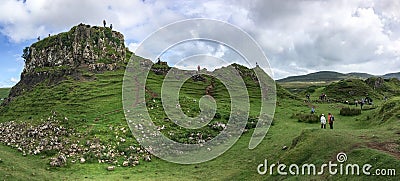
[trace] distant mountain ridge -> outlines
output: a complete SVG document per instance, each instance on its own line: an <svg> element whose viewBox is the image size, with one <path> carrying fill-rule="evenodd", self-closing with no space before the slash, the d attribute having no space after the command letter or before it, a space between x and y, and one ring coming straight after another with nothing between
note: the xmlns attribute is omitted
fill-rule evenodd
<svg viewBox="0 0 400 181"><path fill-rule="evenodd" d="M392 73L386 74L381 77L385 78L395 78L400 79L400 72L396 72L398 73Z"/></svg>
<svg viewBox="0 0 400 181"><path fill-rule="evenodd" d="M386 79L391 78L395 78L400 79L400 72L394 73L390 73L383 75L373 75L366 73L362 73L356 72L348 73L346 74L333 71L318 71L320 72L316 72L304 75L295 76L291 76L281 79L277 80L277 82L329 82L341 80L343 79L354 78L366 79L372 77L382 77Z"/></svg>

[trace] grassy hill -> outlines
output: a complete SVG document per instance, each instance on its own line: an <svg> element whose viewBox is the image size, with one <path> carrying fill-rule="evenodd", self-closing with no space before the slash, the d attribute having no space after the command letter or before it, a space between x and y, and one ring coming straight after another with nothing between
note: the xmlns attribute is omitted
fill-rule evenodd
<svg viewBox="0 0 400 181"><path fill-rule="evenodd" d="M377 76L365 73L360 73L356 72L345 74L336 72L328 71L322 71L304 75L296 76L292 76L278 80L277 81L280 85L292 92L298 92L307 91L306 89L311 86L322 87L326 86L333 82L337 82L341 80L348 79L359 79L364 80L372 78L376 78L381 77L385 79L393 79L391 78L399 79L399 73L394 73L386 74L381 76Z"/></svg>
<svg viewBox="0 0 400 181"><path fill-rule="evenodd" d="M375 91L387 96L399 95L400 93L399 89L400 85L400 80L396 78L385 79L378 77L372 77L366 80L365 79L365 83L375 90Z"/></svg>
<svg viewBox="0 0 400 181"><path fill-rule="evenodd" d="M140 164L134 167L122 167L123 157L117 159L117 163L99 163L89 155L83 155L88 161L83 164L70 162L80 158L69 158L66 166L60 168L48 166L50 155L43 154L22 156L21 152L6 146L0 146L0 177L9 180L27 179L34 180L51 180L55 179L76 180L139 180L244 180L285 179L316 180L326 179L337 180L358 179L381 180L398 180L400 176L359 176L339 175L331 176L326 172L322 175L278 176L276 171L271 175L259 175L256 167L267 159L269 163L302 164L309 163L320 164L335 160L337 152L345 152L348 157L348 163L371 164L376 168L391 168L400 169L399 150L399 110L398 97L394 97L385 103L377 101L378 109L366 111L361 115L353 117L344 117L339 115L339 108L346 106L340 103L324 104L314 103L318 114L332 112L336 117L335 130L320 130L318 124L301 123L291 116L296 113L309 113L310 105L303 102L282 87L278 86L278 102L273 125L262 143L254 151L247 148L252 133L252 129L245 133L234 146L221 156L211 161L193 165L181 165L167 162L153 157L152 162L145 162L140 158ZM131 146L140 147L130 133L121 131L128 128L122 109L121 87L124 70L119 70L100 73L85 73L92 78L85 81L66 80L50 87L39 85L29 92L18 98L6 107L0 108L0 122L13 121L35 125L44 122L56 112L58 124L74 130L75 134L69 137L70 142L84 142L99 139L101 144L125 152ZM147 106L156 125L165 126L163 133L173 132L171 139L184 142L190 142L192 133L200 132L212 137L219 131L207 127L196 130L182 130L166 120L160 100L160 86L164 76L150 73L147 84ZM212 79L206 76L206 81L194 81L190 78L183 86L180 95L182 109L190 116L196 116L199 110L197 102ZM210 123L225 122L229 112L228 96L222 84L216 82L214 93L219 108L217 111L220 116ZM259 89L251 77L246 77L246 84L249 90L251 105L250 117L255 118L259 109ZM371 91L370 87L360 80L350 82L338 83L331 86L339 86L343 84L360 86L364 89ZM106 171L107 165L116 165L115 171ZM324 91L317 88L315 94ZM124 143L120 142L121 137L125 139Z"/></svg>
<svg viewBox="0 0 400 181"><path fill-rule="evenodd" d="M377 92L376 92L362 80L358 79L347 79L328 85L324 90L324 91L329 97L330 98L337 99L342 101L349 100L347 101L359 100L366 97L367 96L374 98L372 99L382 98L382 96L379 96Z"/></svg>
<svg viewBox="0 0 400 181"><path fill-rule="evenodd" d="M11 88L0 88L0 98L6 98L8 96L10 89Z"/></svg>
<svg viewBox="0 0 400 181"><path fill-rule="evenodd" d="M374 77L374 75L369 74L365 73L361 73L355 72L353 73L349 73L345 75L347 75L354 78L359 78L366 79L372 77Z"/></svg>
<svg viewBox="0 0 400 181"><path fill-rule="evenodd" d="M352 102L354 100L359 100L366 97L370 97L375 100L382 100L385 96L387 97L400 96L399 87L400 89L400 81L394 78L390 79L384 79L375 77L371 77L366 80L356 79L347 79L327 85L322 92L326 93L331 98L336 99L340 101L348 101Z"/></svg>
<svg viewBox="0 0 400 181"><path fill-rule="evenodd" d="M396 79L384 80L379 78L355 79L354 76L368 76L364 74L351 74L353 79L346 79L349 75L332 72L321 72L285 79L276 85L276 92L271 87L261 90L255 73L258 69L250 69L238 64L229 65L237 70L244 81L250 100L249 116L244 132L237 143L219 157L207 162L189 165L176 164L154 157L139 144L131 132L124 114L122 99L122 87L126 64L125 60L132 56L134 62L143 59L127 51L125 59L121 59L116 68L91 71L83 64L73 68L66 66L75 72L63 75L60 67L48 66L30 74L26 74L25 80L29 85L29 89L22 88L7 105L0 105L0 179L9 180L268 180L400 180L400 123L400 82ZM206 94L211 96L216 100L217 109L213 119L203 127L195 129L187 129L179 126L166 115L161 96L161 87L167 72L172 69L165 63L161 62L152 66L146 81L145 96L145 104L152 121L165 136L175 141L186 144L206 142L214 138L223 130L231 115L232 101L226 86L220 80L208 75L198 75L192 72L184 72L193 77L186 79L179 92L179 104L173 106L179 107L189 117L197 117L201 110L199 106L200 99ZM349 164L371 164L374 169L396 169L396 175L384 176L348 175L331 175L326 168L322 174L279 175L276 169L264 175L258 173L257 168L267 160L269 165L275 164L275 169L280 163L301 165L311 163L319 166L327 162L339 163L336 157L339 152L347 153ZM267 91L269 95L276 93L277 97L275 114L267 135L255 149L248 149L250 140L256 127L261 107L261 91ZM340 116L340 109L352 106L338 102L303 101L304 92L310 93L313 100L323 93L327 93L328 97L343 100L362 97L367 94L374 98L374 109L363 110L361 114L356 116ZM335 115L334 129L320 129L318 115L330 112ZM34 46L51 49L56 39L76 40L62 33L58 38L51 37ZM298 115L310 117L310 108L315 106L317 121L300 121ZM112 30L107 30L93 41L94 47L101 37L107 37ZM106 56L114 57L111 43L106 49ZM301 91L288 91L281 83L289 85ZM0 96L8 96L9 89L0 89ZM44 75L35 78L34 85L31 79L40 72ZM50 76L58 75L57 81L50 81ZM384 94L390 98L386 101L380 99ZM41 57L47 57L46 51L42 51ZM114 166L112 171L108 170L108 166ZM99 66L109 61L100 61Z"/></svg>
<svg viewBox="0 0 400 181"><path fill-rule="evenodd" d="M335 81L343 79L347 77L346 74L330 71L321 71L319 72L311 73L306 75L294 76L293 76L278 80L278 82L328 82Z"/></svg>

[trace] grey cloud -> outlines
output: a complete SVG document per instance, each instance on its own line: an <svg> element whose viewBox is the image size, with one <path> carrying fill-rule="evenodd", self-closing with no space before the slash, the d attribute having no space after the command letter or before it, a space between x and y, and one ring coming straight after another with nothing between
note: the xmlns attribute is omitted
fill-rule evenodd
<svg viewBox="0 0 400 181"><path fill-rule="evenodd" d="M187 18L210 18L229 22L241 28L250 34L260 45L266 54L275 73L275 78L281 78L288 75L294 75L329 69L339 71L364 70L382 74L399 69L400 53L400 2L395 0L345 1L347 0L329 1L308 0L300 1L261 0L249 1L245 0L231 1L145 1L117 1L112 3L106 0L94 1L43 1L43 3L28 1L25 5L21 2L8 0L0 5L0 32L14 41L22 41L35 38L39 35L44 35L48 33L64 31L72 26L81 22L100 25L103 18L114 24L116 29L124 33L128 44L136 43L145 39L149 34L170 23ZM225 60L237 61L241 60L228 50L218 49L217 45L193 44L174 49L166 59L174 59L172 55L180 57L211 51L207 54L222 56ZM211 27L206 27L203 33L218 34L222 38L229 39L231 44L240 44L241 40L236 38L233 33L222 29L216 30ZM183 36L183 32L176 31L172 38ZM160 41L154 43L154 49L164 44ZM391 66L379 66L386 63Z"/></svg>
<svg viewBox="0 0 400 181"><path fill-rule="evenodd" d="M250 10L250 19L255 22L252 34L259 41L270 58L273 69L278 73L278 77L283 77L286 71L295 74L301 74L305 70L312 71L325 70L331 68L332 70L343 71L344 65L361 64L365 66L364 71L370 66L384 62L389 62L394 58L399 57L400 54L395 52L394 47L399 47L398 37L394 35L399 33L398 11L394 12L390 5L393 1L384 2L381 5L379 1L372 2L360 1L288 1L282 2L278 1L255 1ZM381 72L388 71L388 68L381 68ZM292 67L289 70L290 65L298 66L298 68ZM389 31L392 35L387 35ZM398 3L393 3L397 6Z"/></svg>

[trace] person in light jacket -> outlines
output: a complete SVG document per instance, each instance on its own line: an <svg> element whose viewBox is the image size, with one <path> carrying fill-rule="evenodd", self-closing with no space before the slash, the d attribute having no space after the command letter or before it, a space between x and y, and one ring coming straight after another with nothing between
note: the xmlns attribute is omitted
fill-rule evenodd
<svg viewBox="0 0 400 181"><path fill-rule="evenodd" d="M321 124L321 129L326 129L326 119L323 113L320 118Z"/></svg>

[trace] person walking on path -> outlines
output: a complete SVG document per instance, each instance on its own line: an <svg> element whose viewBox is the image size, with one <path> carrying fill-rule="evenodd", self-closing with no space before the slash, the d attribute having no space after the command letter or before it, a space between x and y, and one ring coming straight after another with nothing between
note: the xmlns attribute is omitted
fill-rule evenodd
<svg viewBox="0 0 400 181"><path fill-rule="evenodd" d="M321 124L321 129L326 129L326 119L323 113L320 118Z"/></svg>
<svg viewBox="0 0 400 181"><path fill-rule="evenodd" d="M329 113L328 114L328 122L330 126L330 129L334 129L333 128L334 117L333 114Z"/></svg>
<svg viewBox="0 0 400 181"><path fill-rule="evenodd" d="M365 105L365 100L363 98L360 103L361 111L363 108L364 103Z"/></svg>

